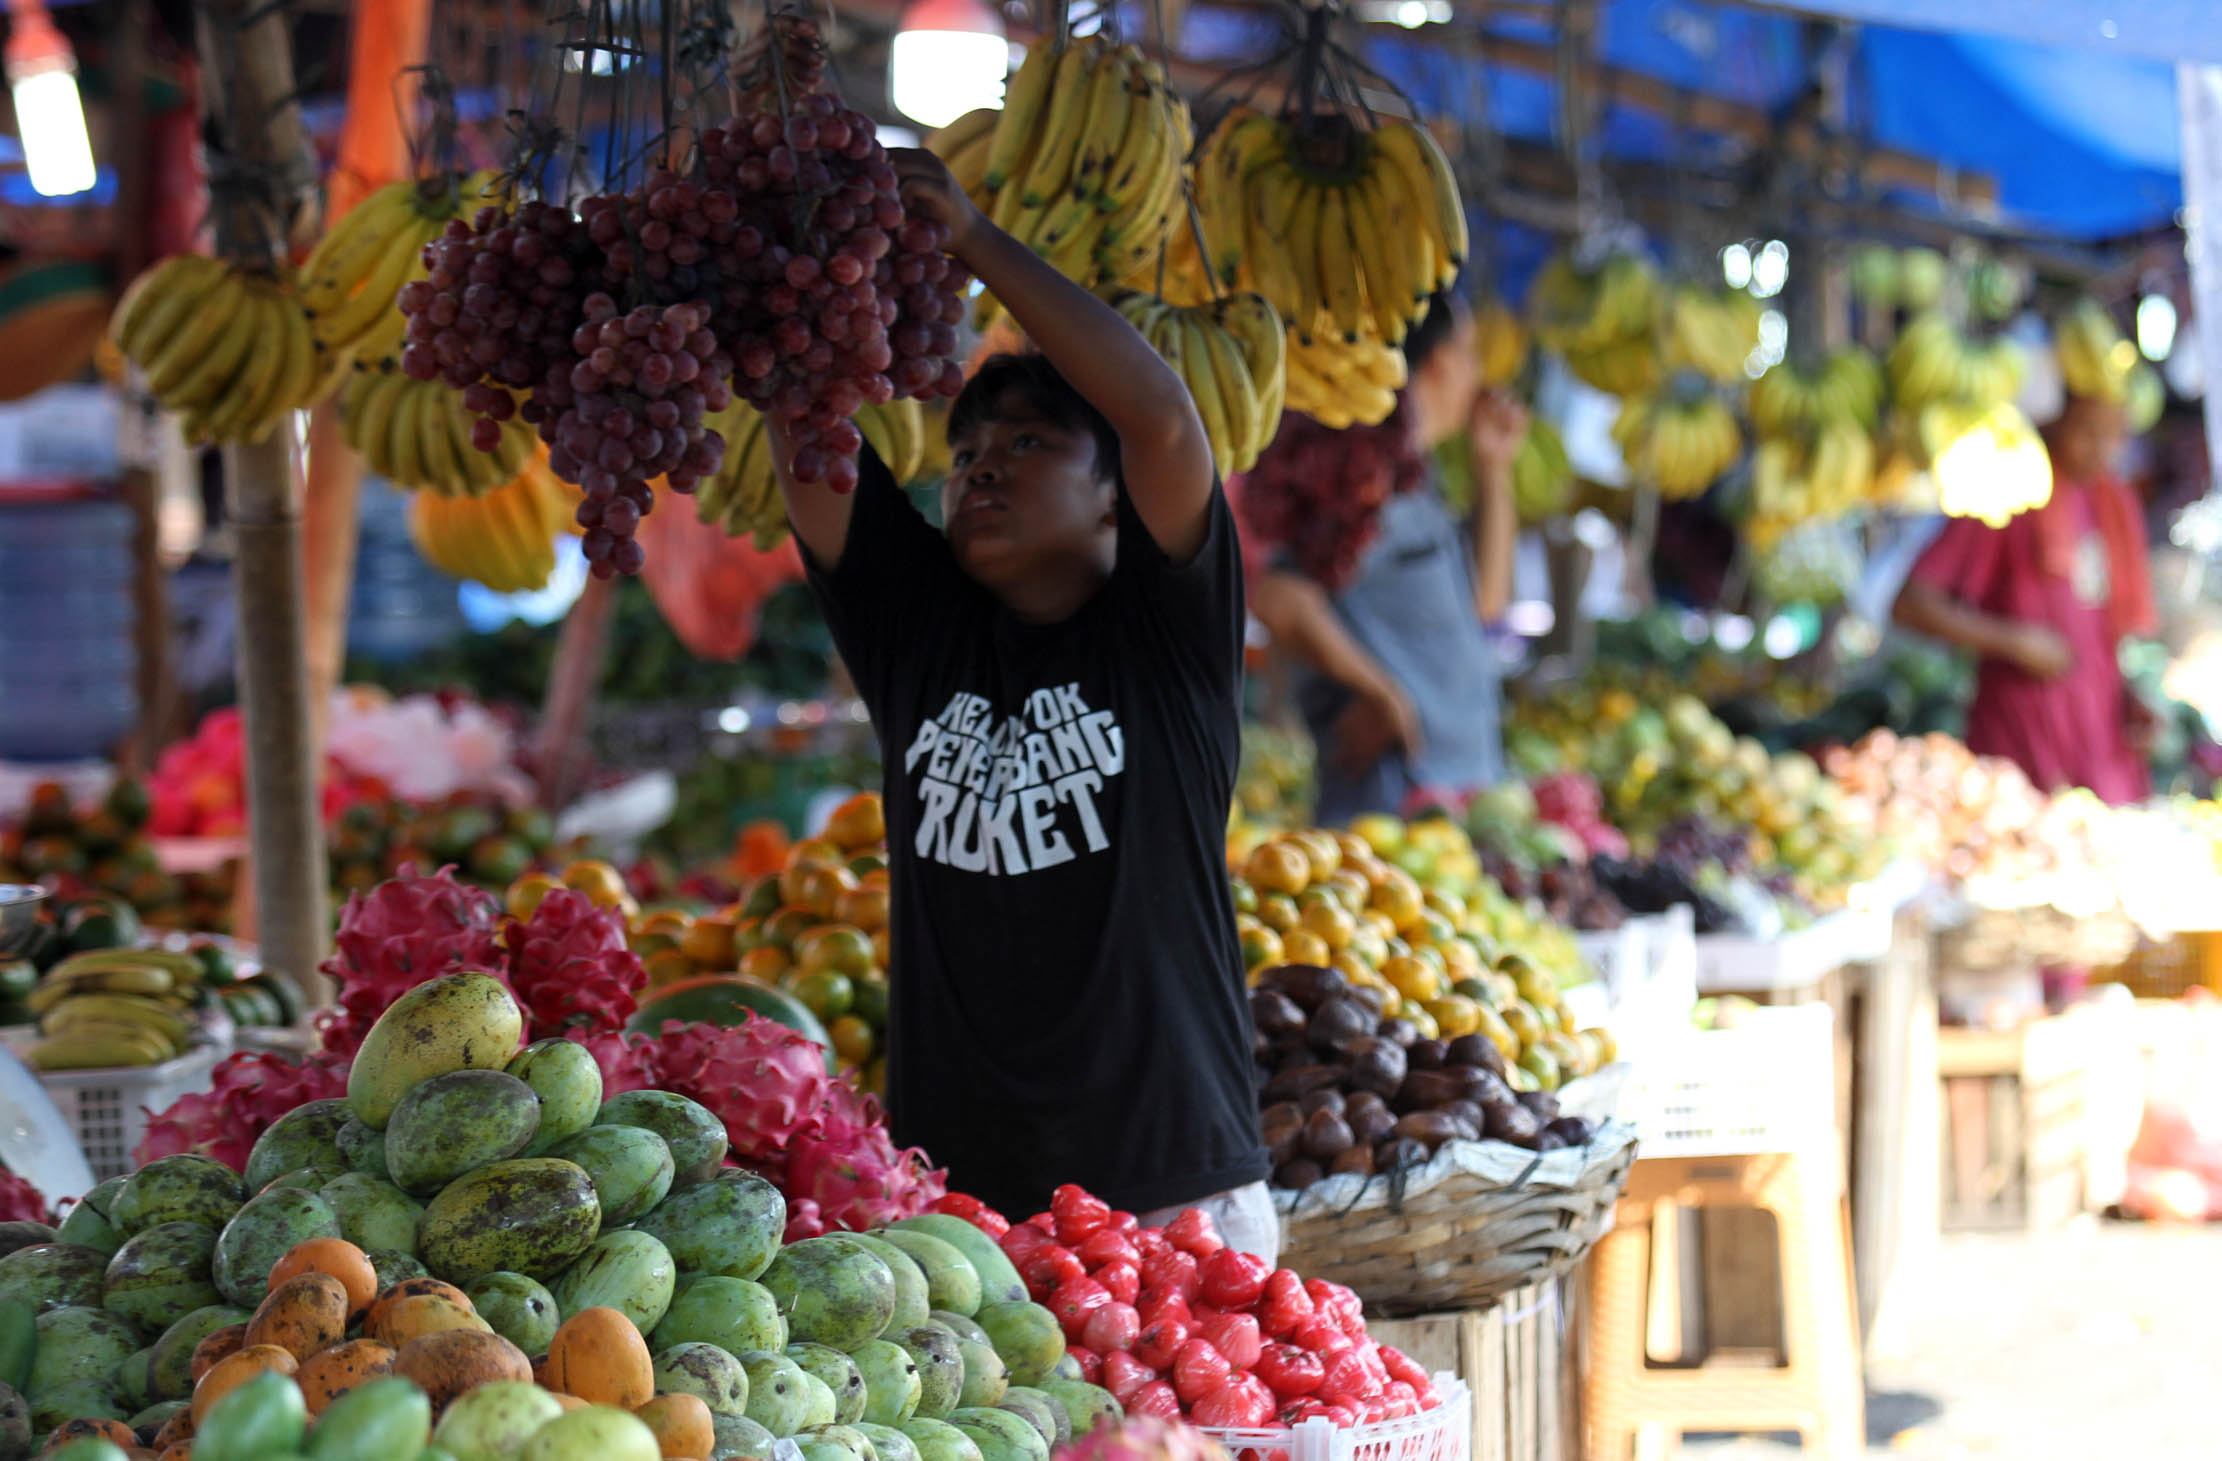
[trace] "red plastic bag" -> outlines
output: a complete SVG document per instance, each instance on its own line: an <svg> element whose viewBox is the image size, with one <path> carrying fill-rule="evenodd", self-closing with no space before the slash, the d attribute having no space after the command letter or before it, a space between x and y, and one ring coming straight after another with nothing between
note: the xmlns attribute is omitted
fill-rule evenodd
<svg viewBox="0 0 2222 1461"><path fill-rule="evenodd" d="M759 552L748 538L728 538L720 528L697 521L691 499L659 492L655 510L642 519L637 533L647 557L643 578L665 619L692 653L709 660L730 661L738 658L751 646L759 608L777 589L803 576L799 555L791 539L769 553Z"/></svg>

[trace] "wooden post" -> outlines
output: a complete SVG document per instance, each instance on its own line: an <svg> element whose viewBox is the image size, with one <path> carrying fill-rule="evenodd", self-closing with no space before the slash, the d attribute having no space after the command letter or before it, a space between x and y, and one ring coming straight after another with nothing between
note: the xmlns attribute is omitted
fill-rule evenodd
<svg viewBox="0 0 2222 1461"><path fill-rule="evenodd" d="M289 425L263 444L224 448L227 502L238 544L233 564L240 692L244 723L254 903L264 964L303 980L313 1000L330 997L314 970L325 952L327 879L305 660L297 441ZM227 193L219 201L219 236L225 257L244 268L270 268L286 242L294 216L315 185L316 163L297 105L285 10L251 0L201 0L197 26L211 109L232 164L264 184Z"/></svg>
<svg viewBox="0 0 2222 1461"><path fill-rule="evenodd" d="M1859 1032L1861 1103L1855 1127L1853 1233L1859 1310L1871 1360L1903 1354L1914 1337L1911 1312L1939 1256L1941 1152L1938 1112L1938 1011L1929 929L1920 912L1900 913L1888 955L1869 972Z"/></svg>
<svg viewBox="0 0 2222 1461"><path fill-rule="evenodd" d="M584 767L587 724L603 669L616 595L615 581L591 577L564 619L544 705L538 747L542 802L549 811L558 811L572 799Z"/></svg>
<svg viewBox="0 0 2222 1461"><path fill-rule="evenodd" d="M306 486L302 544L306 618L305 667L314 746L322 748L329 703L342 675L358 536L362 459L343 441L337 397L318 404L310 414L307 436Z"/></svg>

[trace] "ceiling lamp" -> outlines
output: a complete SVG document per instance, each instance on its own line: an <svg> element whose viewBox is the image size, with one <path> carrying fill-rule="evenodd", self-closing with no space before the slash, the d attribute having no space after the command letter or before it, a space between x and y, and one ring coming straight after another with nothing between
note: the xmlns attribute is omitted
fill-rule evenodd
<svg viewBox="0 0 2222 1461"><path fill-rule="evenodd" d="M975 109L1001 107L1003 83L1009 64L1009 46L1001 16L980 0L915 0L905 10L892 43L889 65L891 103L902 113L929 128L940 128Z"/></svg>
<svg viewBox="0 0 2222 1461"><path fill-rule="evenodd" d="M76 60L69 42L52 23L41 0L15 0L11 25L4 52L5 69L12 94L18 132L32 186L41 196L58 197L89 191L95 184L96 172L75 75Z"/></svg>

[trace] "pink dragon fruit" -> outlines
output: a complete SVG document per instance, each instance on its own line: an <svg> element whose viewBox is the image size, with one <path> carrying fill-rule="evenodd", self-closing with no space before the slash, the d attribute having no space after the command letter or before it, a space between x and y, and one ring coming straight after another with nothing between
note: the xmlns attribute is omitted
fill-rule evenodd
<svg viewBox="0 0 2222 1461"><path fill-rule="evenodd" d="M921 1212L947 1194L945 1171L931 1168L922 1149L897 1150L876 1100L845 1079L831 1084L822 1109L818 1131L798 1134L788 1145L785 1189L791 1203L810 1202L829 1230L866 1231Z"/></svg>
<svg viewBox="0 0 2222 1461"><path fill-rule="evenodd" d="M4 1168L0 1168L0 1221L48 1222L52 1216L43 1194L31 1182Z"/></svg>
<svg viewBox="0 0 2222 1461"><path fill-rule="evenodd" d="M825 1235L828 1230L818 1205L813 1199L791 1199L788 1204L788 1222L781 1241L790 1244Z"/></svg>
<svg viewBox="0 0 2222 1461"><path fill-rule="evenodd" d="M1164 1419L1130 1410L1123 1422L1104 1418L1088 1434L1075 1434L1067 1445L1054 1451L1053 1461L1227 1461L1227 1454L1214 1440L1178 1419Z"/></svg>
<svg viewBox="0 0 2222 1461"><path fill-rule="evenodd" d="M507 958L501 939L501 910L492 895L456 880L450 867L426 877L410 869L347 901L335 935L335 954L320 967L339 987L338 1006L317 1021L324 1051L350 1058L379 1016L405 991L442 975L467 970L485 972L506 983Z"/></svg>
<svg viewBox="0 0 2222 1461"><path fill-rule="evenodd" d="M602 1074L604 1098L634 1090L656 1088L658 1084L657 1063L661 1052L658 1043L645 1036L615 1030L589 1033L581 1028L564 1031L564 1038L583 1045L593 1054Z"/></svg>
<svg viewBox="0 0 2222 1461"><path fill-rule="evenodd" d="M510 921L505 928L510 982L525 1013L532 1039L552 1038L579 1028L593 1034L620 1030L637 1008L637 994L647 984L643 963L628 947L623 916L616 910L599 907L583 893L559 887L544 895L527 922Z"/></svg>
<svg viewBox="0 0 2222 1461"><path fill-rule="evenodd" d="M161 1157L190 1152L210 1156L237 1171L243 1171L255 1141L277 1118L311 1101L345 1096L349 1060L326 1052L297 1064L275 1053L241 1051L226 1057L213 1068L209 1091L186 1095L161 1112L151 1112L147 1129L133 1155L140 1166Z"/></svg>
<svg viewBox="0 0 2222 1461"><path fill-rule="evenodd" d="M751 1013L741 1024L727 1027L667 1020L658 1042L657 1071L661 1088L689 1097L709 1109L726 1124L732 1157L745 1165L775 1164L798 1137L819 1132L829 1085L823 1048L811 1039L779 1023Z"/></svg>

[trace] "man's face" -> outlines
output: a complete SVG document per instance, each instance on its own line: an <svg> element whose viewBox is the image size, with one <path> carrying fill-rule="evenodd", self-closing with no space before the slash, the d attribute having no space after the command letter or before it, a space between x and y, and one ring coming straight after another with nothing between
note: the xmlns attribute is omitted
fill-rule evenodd
<svg viewBox="0 0 2222 1461"><path fill-rule="evenodd" d="M1480 368L1476 344L1476 323L1470 310L1461 302L1456 305L1456 325L1414 373L1410 390L1426 403L1422 421L1415 423L1422 437L1421 447L1431 449L1463 427L1480 391Z"/></svg>
<svg viewBox="0 0 2222 1461"><path fill-rule="evenodd" d="M1020 392L1011 392L961 438L951 441L951 471L942 489L945 531L961 569L990 589L1060 565L1100 559L1115 532L1115 488L1097 473L1095 440L1088 431L1066 428L1044 419Z"/></svg>
<svg viewBox="0 0 2222 1461"><path fill-rule="evenodd" d="M2071 396L2049 435L2056 474L2072 481L2086 481L2110 473L2127 436L2126 413L2122 406L2097 398Z"/></svg>

